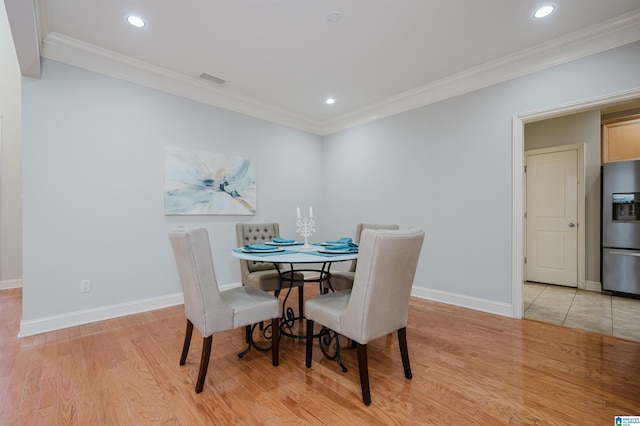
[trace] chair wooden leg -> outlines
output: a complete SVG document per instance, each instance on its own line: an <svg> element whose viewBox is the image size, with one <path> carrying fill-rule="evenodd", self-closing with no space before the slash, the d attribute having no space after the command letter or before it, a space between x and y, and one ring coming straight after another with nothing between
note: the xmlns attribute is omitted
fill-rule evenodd
<svg viewBox="0 0 640 426"><path fill-rule="evenodd" d="M406 333L406 326L397 331L401 355L405 376L407 379L411 379L412 377L411 369L409 359L407 342Z"/></svg>
<svg viewBox="0 0 640 426"><path fill-rule="evenodd" d="M183 348L180 360L180 365L185 365L187 356L189 349L190 344L193 330L193 323L189 320L187 320L187 322L184 342L183 344Z"/></svg>
<svg viewBox="0 0 640 426"><path fill-rule="evenodd" d="M312 362L313 338L314 321L307 318L306 323L306 367L310 369Z"/></svg>
<svg viewBox="0 0 640 426"><path fill-rule="evenodd" d="M272 362L273 366L279 366L279 353L280 331L280 319L281 318L277 317L272 319Z"/></svg>
<svg viewBox="0 0 640 426"><path fill-rule="evenodd" d="M298 286L298 295L299 313L299 317L302 318L304 317L304 296L303 285Z"/></svg>
<svg viewBox="0 0 640 426"><path fill-rule="evenodd" d="M245 326L245 342L248 344L252 343L251 342L251 335L252 325L249 325Z"/></svg>
<svg viewBox="0 0 640 426"><path fill-rule="evenodd" d="M363 402L367 405L371 404L370 388L369 381L368 369L367 352L367 344L361 344L356 342L357 349L358 363L359 372L362 391Z"/></svg>
<svg viewBox="0 0 640 426"><path fill-rule="evenodd" d="M213 336L211 335L204 339L200 366L199 373L195 389L196 393L200 393L203 389L203 387L207 372L210 356Z"/></svg>

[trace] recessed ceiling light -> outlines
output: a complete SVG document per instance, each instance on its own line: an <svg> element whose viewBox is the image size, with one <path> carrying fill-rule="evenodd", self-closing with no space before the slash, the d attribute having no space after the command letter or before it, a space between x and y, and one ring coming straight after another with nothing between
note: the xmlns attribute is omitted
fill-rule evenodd
<svg viewBox="0 0 640 426"><path fill-rule="evenodd" d="M140 28L145 26L145 23L141 18L137 16L132 15L127 17L127 21L132 25L136 27Z"/></svg>
<svg viewBox="0 0 640 426"><path fill-rule="evenodd" d="M335 99L333 98L327 98L325 102L330 105L335 103Z"/></svg>
<svg viewBox="0 0 640 426"><path fill-rule="evenodd" d="M550 15L551 14L557 9L557 6L553 4L548 4L539 8L534 12L533 17L537 19L540 19Z"/></svg>

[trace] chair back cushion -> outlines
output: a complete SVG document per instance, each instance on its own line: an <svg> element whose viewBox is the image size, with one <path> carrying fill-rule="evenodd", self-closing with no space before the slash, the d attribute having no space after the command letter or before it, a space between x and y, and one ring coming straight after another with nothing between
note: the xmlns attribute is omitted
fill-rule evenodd
<svg viewBox="0 0 640 426"><path fill-rule="evenodd" d="M264 223L260 224L248 223L238 223L236 226L236 232L237 242L240 247L246 245L259 244L268 241L275 237L279 237L279 223ZM240 260L245 263L249 273L259 271L275 269L274 263L264 262L246 261Z"/></svg>
<svg viewBox="0 0 640 426"><path fill-rule="evenodd" d="M359 223L356 228L355 241L356 243L360 243L361 235L363 229L386 230L398 230L400 225L394 224L367 224ZM348 271L351 272L355 272L357 265L357 260L353 260Z"/></svg>
<svg viewBox="0 0 640 426"><path fill-rule="evenodd" d="M398 230L400 225L394 224L371 224L359 223L357 226L355 238L355 243L359 243L361 238L361 234L364 229L383 230Z"/></svg>
<svg viewBox="0 0 640 426"><path fill-rule="evenodd" d="M410 295L425 234L420 230L381 230L363 229L361 236L358 263L348 307L343 312L340 319L342 334L362 344L402 328L407 324Z"/></svg>
<svg viewBox="0 0 640 426"><path fill-rule="evenodd" d="M207 337L216 332L233 328L233 312L224 302L221 298L215 274L207 229L199 228L200 229L170 231L169 236L176 262L183 291L185 315L201 333L203 337Z"/></svg>

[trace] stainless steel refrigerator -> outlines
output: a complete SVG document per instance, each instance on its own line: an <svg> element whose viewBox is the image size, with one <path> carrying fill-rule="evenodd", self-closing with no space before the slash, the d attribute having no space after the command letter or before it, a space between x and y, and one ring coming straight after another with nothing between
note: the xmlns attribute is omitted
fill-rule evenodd
<svg viewBox="0 0 640 426"><path fill-rule="evenodd" d="M604 291L640 295L640 160L609 163L603 165L602 182L602 283Z"/></svg>

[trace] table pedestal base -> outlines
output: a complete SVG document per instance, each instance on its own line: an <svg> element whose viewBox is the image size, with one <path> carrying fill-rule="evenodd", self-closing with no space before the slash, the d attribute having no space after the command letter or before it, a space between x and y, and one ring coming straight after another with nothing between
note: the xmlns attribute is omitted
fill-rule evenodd
<svg viewBox="0 0 640 426"><path fill-rule="evenodd" d="M300 303L301 312L297 316L293 308L285 306L289 297L294 283L318 283L320 288L320 293L326 293L331 289L330 279L331 275L329 271L330 266L330 262L323 262L321 269L294 269L292 264L290 264L290 269L282 271L278 268L279 275L281 283L288 282L287 291L282 306L281 327L281 335L297 339L306 339L306 331L299 334L294 333L293 329L296 324L304 323L303 302ZM294 279L294 273L312 272L318 275L311 279ZM313 337L319 337L318 333Z"/></svg>
<svg viewBox="0 0 640 426"><path fill-rule="evenodd" d="M330 360L336 360L338 364L341 368L344 374L348 371L342 362L340 346L339 334L325 327L323 327L321 331L318 335L319 343L320 348L324 356ZM331 354L331 345L335 340L335 353Z"/></svg>
<svg viewBox="0 0 640 426"><path fill-rule="evenodd" d="M255 324L246 326L245 328L246 332L246 336L247 348L242 352L237 354L238 357L241 358L249 352L252 347L261 352L267 351L272 349L272 343L267 346L259 346L253 338L254 330L259 326L259 330L266 341L267 340L272 341L273 336L273 332L271 323L265 326L263 322Z"/></svg>

